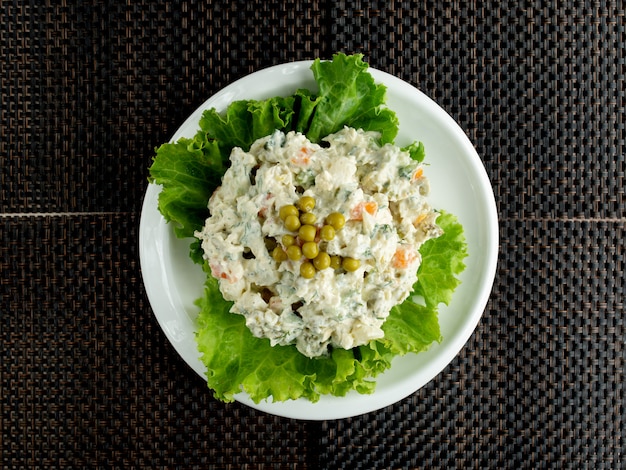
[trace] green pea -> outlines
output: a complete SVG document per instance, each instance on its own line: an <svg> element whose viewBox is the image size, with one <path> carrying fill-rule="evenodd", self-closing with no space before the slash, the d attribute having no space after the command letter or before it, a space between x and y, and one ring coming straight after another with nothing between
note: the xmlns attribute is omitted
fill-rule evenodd
<svg viewBox="0 0 626 470"><path fill-rule="evenodd" d="M328 268L331 264L331 258L329 254L325 252L320 252L313 260L313 264L317 270L322 270Z"/></svg>
<svg viewBox="0 0 626 470"><path fill-rule="evenodd" d="M294 236L289 234L284 234L281 240L284 247L287 248L294 244L295 242L296 241Z"/></svg>
<svg viewBox="0 0 626 470"><path fill-rule="evenodd" d="M299 209L304 212L310 212L315 206L316 202L314 198L310 196L302 196L299 200L297 204Z"/></svg>
<svg viewBox="0 0 626 470"><path fill-rule="evenodd" d="M304 241L307 242L311 242L315 240L315 238L317 231L315 227L311 225L302 225L299 229L298 234L299 238Z"/></svg>
<svg viewBox="0 0 626 470"><path fill-rule="evenodd" d="M315 276L316 272L315 268L312 263L307 261L308 262L303 262L300 267L300 274L303 278L307 279L311 279Z"/></svg>
<svg viewBox="0 0 626 470"><path fill-rule="evenodd" d="M336 270L340 268L342 263L342 259L341 257L337 255L334 255L330 257L330 267L334 270Z"/></svg>
<svg viewBox="0 0 626 470"><path fill-rule="evenodd" d="M326 241L330 241L334 239L336 233L334 227L330 225L324 225L320 230L320 237L321 239Z"/></svg>
<svg viewBox="0 0 626 470"><path fill-rule="evenodd" d="M312 213L310 212L306 212L300 215L300 222L304 225L311 225L315 224L316 220L316 216Z"/></svg>
<svg viewBox="0 0 626 470"><path fill-rule="evenodd" d="M279 216L283 221L288 217L286 216L293 215L298 216L299 212L295 205L284 205L286 206L282 206L279 210Z"/></svg>
<svg viewBox="0 0 626 470"><path fill-rule="evenodd" d="M302 253L305 257L309 259L313 259L316 258L319 253L319 248L316 242L307 242L303 244L302 249Z"/></svg>
<svg viewBox="0 0 626 470"><path fill-rule="evenodd" d="M332 226L335 230L339 230L343 228L345 224L345 219L344 215L338 212L333 212L326 217L326 224Z"/></svg>
<svg viewBox="0 0 626 470"><path fill-rule="evenodd" d="M301 225L300 221L297 215L289 215L285 218L284 223L285 227L287 230L294 231L298 230L301 226Z"/></svg>
<svg viewBox="0 0 626 470"><path fill-rule="evenodd" d="M300 247L297 245L292 245L287 248L286 253L289 259L295 261L300 260L302 256L302 252Z"/></svg>
<svg viewBox="0 0 626 470"><path fill-rule="evenodd" d="M349 272L352 272L357 270L360 266L360 260L348 257L347 257L343 259L342 264L343 269Z"/></svg>
<svg viewBox="0 0 626 470"><path fill-rule="evenodd" d="M282 247L276 246L272 252L272 257L275 261L280 263L281 262L286 260L287 258L287 253L281 248Z"/></svg>

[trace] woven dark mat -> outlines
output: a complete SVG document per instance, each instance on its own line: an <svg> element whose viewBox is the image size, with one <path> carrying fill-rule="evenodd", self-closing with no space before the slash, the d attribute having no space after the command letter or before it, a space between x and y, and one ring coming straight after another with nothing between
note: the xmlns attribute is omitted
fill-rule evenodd
<svg viewBox="0 0 626 470"><path fill-rule="evenodd" d="M620 2L336 2L162 2L142 0L131 2L0 2L0 242L0 468L66 467L227 468L624 468L625 272L624 260L625 198L626 19ZM330 55L337 51L363 52L369 64L403 78L431 96L455 118L474 143L492 181L500 216L501 255L493 294L474 336L447 369L421 390L394 405L366 415L338 421L305 422L273 417L235 403L226 405L212 399L204 383L177 355L155 320L143 289L137 247L140 211L154 147L168 139L189 114L211 94L245 74L273 64Z"/></svg>
<svg viewBox="0 0 626 470"><path fill-rule="evenodd" d="M623 222L505 222L498 283L479 327L464 351L440 377L404 401L373 414L341 421L324 423L323 468L400 468L408 462L427 468L536 468L542 466L584 466L593 461L599 468L619 468L623 460L624 388L624 292L625 262L623 253L616 256L617 247L626 235ZM573 256L581 265L574 269L570 260ZM580 273L589 273L587 280L579 279ZM573 294L563 295L563 290L571 290Z"/></svg>

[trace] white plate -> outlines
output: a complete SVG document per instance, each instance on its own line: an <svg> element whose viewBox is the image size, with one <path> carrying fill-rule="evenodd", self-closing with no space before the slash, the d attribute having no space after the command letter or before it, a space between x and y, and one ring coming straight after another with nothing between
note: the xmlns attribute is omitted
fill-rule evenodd
<svg viewBox="0 0 626 470"><path fill-rule="evenodd" d="M441 306L439 318L443 340L425 352L396 358L390 369L378 377L376 391L370 395L351 393L345 397L324 396L315 404L303 399L276 403L269 401L256 404L244 393L237 394L236 400L253 408L284 417L314 420L345 418L376 410L396 402L415 392L442 371L455 357L469 338L479 321L488 300L495 274L498 250L498 226L496 206L490 182L480 159L468 138L451 117L433 101L409 84L393 76L370 67L369 71L376 81L387 86L387 105L398 114L400 129L396 142L400 147L418 139L425 144L427 165L425 172L431 183L431 201L433 206L455 214L464 226L468 247L467 267L461 277L462 283L456 291L449 307ZM198 311L193 302L202 295L203 273L188 257L189 240L178 240L157 209L158 185L148 185L143 206L139 232L141 268L147 294L156 317L166 336L181 356L201 377L205 378L205 367L200 361L194 337L195 321ZM310 67L312 61L302 61L272 67L249 75L228 86L210 98L189 117L172 138L191 137L196 133L200 116L205 109L212 108L222 111L235 99L261 99L292 94L298 88L317 89Z"/></svg>

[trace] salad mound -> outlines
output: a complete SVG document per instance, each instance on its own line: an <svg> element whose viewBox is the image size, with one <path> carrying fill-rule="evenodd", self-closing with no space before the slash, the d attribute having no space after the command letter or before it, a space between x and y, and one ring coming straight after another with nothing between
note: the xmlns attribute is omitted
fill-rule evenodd
<svg viewBox="0 0 626 470"><path fill-rule="evenodd" d="M431 209L426 197L430 188L422 166L391 143L380 147L375 141L377 134L346 127L324 139L326 146L314 145L302 133L277 131L254 142L248 153L236 147L231 154L231 166L225 173L222 184L209 199L210 216L196 237L201 240L204 255L225 299L234 302L231 312L243 315L253 335L270 339L271 346L295 344L299 352L310 358L326 354L329 346L349 349L383 337L382 326L392 307L406 299L412 290L420 263L419 248L423 242L442 234L435 222L437 213ZM337 257L343 261L330 270L331 260ZM331 224L338 216L342 221L340 228Z"/></svg>
<svg viewBox="0 0 626 470"><path fill-rule="evenodd" d="M223 271L204 257L215 235L211 219L218 211L208 203L217 192L231 165L231 154L250 152L255 141L277 135L300 135L315 146L347 127L371 139L379 149L393 143L399 127L395 113L385 106L385 87L375 83L360 55L336 54L331 61L315 60L311 68L319 90L299 90L291 96L233 102L223 114L211 109L203 113L197 135L159 146L150 169L150 181L163 186L159 198L159 209L179 238L191 238L190 256L207 274L204 295L196 302L200 309L196 338L202 362L207 366L207 381L216 398L230 402L238 392L244 391L256 402L270 398L276 401L301 398L317 401L322 394L342 396L352 390L370 394L375 388L374 376L390 367L393 357L411 352L420 352L441 339L438 321L438 305L449 303L468 254L462 227L452 214L423 207L427 217L421 220L432 232L420 240L413 256L404 294L385 307L386 319L375 325L378 331L361 342L317 342L324 347L315 351L299 350L292 340L283 342L253 335L253 328L244 315L233 314L238 296L221 292L219 283L224 280ZM352 276L352 268L361 275L372 273L370 255L343 253L344 258L359 262L342 273ZM401 150L413 172L425 158L424 146L416 142ZM296 202L303 195L318 199L318 194L305 194L307 189L301 180L297 186L303 192L272 206L271 213L279 213L281 208ZM297 274L296 266L277 252L269 259L279 264L278 269ZM263 303L279 293L256 281L255 288ZM374 173L389 163L388 156L378 154L366 173ZM331 272L325 262L311 279L300 270L301 282L308 283ZM360 230L368 223L370 228L383 225L366 210L358 225ZM407 212L415 211L412 227L420 214L416 207L408 205ZM388 199L375 201L378 207L392 206ZM330 257L329 241L318 244ZM350 210L337 209L350 223ZM322 172L318 170L308 175L314 179ZM310 209L320 220L325 215ZM282 233L275 233L270 238L276 241ZM241 236L231 232L241 246ZM237 256L249 260L242 250Z"/></svg>

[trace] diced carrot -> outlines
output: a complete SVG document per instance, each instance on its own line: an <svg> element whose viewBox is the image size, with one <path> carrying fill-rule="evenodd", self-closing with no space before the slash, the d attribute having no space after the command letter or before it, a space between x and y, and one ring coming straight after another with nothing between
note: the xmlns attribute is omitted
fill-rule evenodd
<svg viewBox="0 0 626 470"><path fill-rule="evenodd" d="M414 173L412 177L413 182L414 181L420 179L423 175L423 168L421 167L419 167Z"/></svg>
<svg viewBox="0 0 626 470"><path fill-rule="evenodd" d="M366 212L371 215L375 215L378 207L376 201L362 201L352 208L350 214L350 218L353 220L363 220L363 213Z"/></svg>
<svg viewBox="0 0 626 470"><path fill-rule="evenodd" d="M399 269L405 269L415 262L417 259L417 254L414 248L409 246L404 246L397 249L392 260L392 267Z"/></svg>
<svg viewBox="0 0 626 470"><path fill-rule="evenodd" d="M418 225L426 219L427 215L426 213L421 213L414 221L414 225L416 226Z"/></svg>
<svg viewBox="0 0 626 470"><path fill-rule="evenodd" d="M220 265L215 263L210 263L211 272L213 276L214 277L218 279L223 279L228 281L233 284L236 280L236 279L232 277L229 273L223 270L222 269Z"/></svg>
<svg viewBox="0 0 626 470"><path fill-rule="evenodd" d="M305 166L310 163L310 157L311 149L303 146L296 155L293 156L290 160L293 164L298 165Z"/></svg>
<svg viewBox="0 0 626 470"><path fill-rule="evenodd" d="M266 218L268 209L269 209L268 204L271 199L274 195L270 192L268 192L265 196L260 208L259 209L257 215L262 218Z"/></svg>

